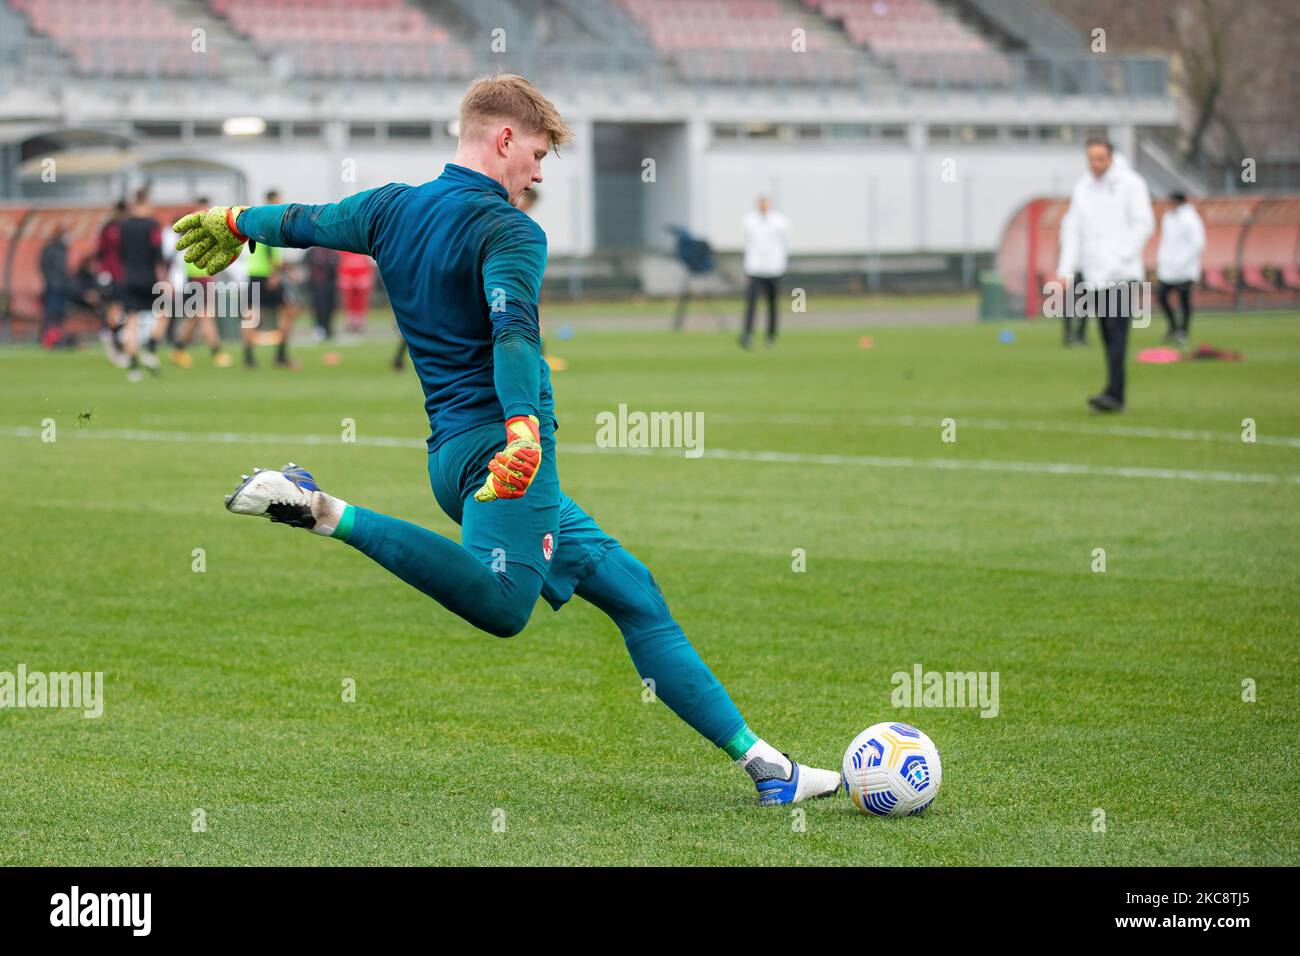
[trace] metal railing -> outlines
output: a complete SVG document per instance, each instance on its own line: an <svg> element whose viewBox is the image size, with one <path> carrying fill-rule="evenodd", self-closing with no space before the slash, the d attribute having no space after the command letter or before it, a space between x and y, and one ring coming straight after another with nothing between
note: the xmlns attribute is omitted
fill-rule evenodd
<svg viewBox="0 0 1300 956"><path fill-rule="evenodd" d="M0 95L15 87L59 89L76 80L116 89L116 84L145 82L158 86L200 78L223 78L239 86L298 84L306 91L320 84L371 84L454 83L503 69L522 73L551 86L586 92L603 91L616 98L622 93L761 89L766 92L853 90L866 97L883 96L906 100L913 91L985 95L1168 99L1166 59L1156 56L1055 55L1040 53L909 54L878 58L861 49L800 52L725 49L656 51L610 46L515 48L501 54L451 43L443 47L380 46L375 44L287 45L274 55L257 55L255 70L225 77L224 61L246 62L253 45L211 42L205 52L195 52L179 40L165 44L109 39L81 41L79 57L57 49L49 41L9 42L0 37Z"/></svg>
<svg viewBox="0 0 1300 956"><path fill-rule="evenodd" d="M1088 51L1088 41L1082 32L1040 0L961 0L965 5L975 11L1006 34L1019 40L1035 52L1054 52L1083 53Z"/></svg>

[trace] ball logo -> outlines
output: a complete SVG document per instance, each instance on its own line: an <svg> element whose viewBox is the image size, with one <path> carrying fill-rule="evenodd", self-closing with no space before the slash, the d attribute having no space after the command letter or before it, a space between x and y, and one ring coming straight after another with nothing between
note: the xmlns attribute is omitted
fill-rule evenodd
<svg viewBox="0 0 1300 956"><path fill-rule="evenodd" d="M542 551L544 559L549 562L551 560L553 552L553 534L548 532L544 536L541 543Z"/></svg>
<svg viewBox="0 0 1300 956"><path fill-rule="evenodd" d="M853 754L852 763L855 769L872 768L880 765L883 754L883 748L880 743L873 739L864 744Z"/></svg>
<svg viewBox="0 0 1300 956"><path fill-rule="evenodd" d="M918 793L924 790L930 783L930 773L924 757L919 755L911 755L905 759L900 769L900 776L915 789Z"/></svg>

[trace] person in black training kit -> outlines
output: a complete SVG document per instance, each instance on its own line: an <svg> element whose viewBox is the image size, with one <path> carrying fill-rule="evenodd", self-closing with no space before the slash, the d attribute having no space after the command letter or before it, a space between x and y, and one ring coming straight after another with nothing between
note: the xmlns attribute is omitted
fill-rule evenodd
<svg viewBox="0 0 1300 956"><path fill-rule="evenodd" d="M1097 316L1107 367L1107 383L1104 390L1086 401L1094 411L1105 413L1121 412L1125 405L1125 363L1132 307L1141 303L1139 287L1144 278L1143 248L1154 227L1154 217L1146 184L1121 157L1115 156L1108 140L1092 137L1085 146L1089 170L1075 185L1068 210L1060 224L1060 254L1056 281L1073 302L1076 281L1088 296L1090 314Z"/></svg>
<svg viewBox="0 0 1300 956"><path fill-rule="evenodd" d="M123 348L122 339L125 317L122 304L122 296L124 291L120 253L120 227L127 217L128 206L125 200L118 200L109 219L101 227L95 257L97 283L99 287L99 298L102 304L102 325L99 335L105 354L111 363L120 368L127 368L128 360Z"/></svg>
<svg viewBox="0 0 1300 956"><path fill-rule="evenodd" d="M308 285L315 321L314 335L317 342L324 342L333 339L333 317L336 310L338 297L337 290L339 253L335 250L313 245L305 254L304 263L308 277Z"/></svg>
<svg viewBox="0 0 1300 956"><path fill-rule="evenodd" d="M65 226L57 225L51 237L42 248L39 260L39 267L44 285L43 298L43 317L40 335L41 344L48 349L64 343L64 326L72 283L68 268L68 249L65 238Z"/></svg>
<svg viewBox="0 0 1300 956"><path fill-rule="evenodd" d="M155 318L153 306L156 298L155 285L166 278L160 226L151 211L149 186L142 186L136 192L128 216L120 225L120 253L123 271L125 316L122 346L129 358L128 380L134 382L141 380L140 365L146 367L155 375L159 374L160 364L156 354L157 345L166 335L169 323L167 310ZM143 351L139 348L142 330L147 330L148 338Z"/></svg>

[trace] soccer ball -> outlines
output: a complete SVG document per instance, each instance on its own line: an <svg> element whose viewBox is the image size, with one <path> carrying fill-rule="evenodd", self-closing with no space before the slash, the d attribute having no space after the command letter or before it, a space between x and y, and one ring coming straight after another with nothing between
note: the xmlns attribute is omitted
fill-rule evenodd
<svg viewBox="0 0 1300 956"><path fill-rule="evenodd" d="M908 724L896 723L877 723L858 735L849 746L843 758L842 770L844 786L856 806L865 813L881 816L905 816L919 814L931 804L940 787L942 775L938 751L928 736Z"/></svg>

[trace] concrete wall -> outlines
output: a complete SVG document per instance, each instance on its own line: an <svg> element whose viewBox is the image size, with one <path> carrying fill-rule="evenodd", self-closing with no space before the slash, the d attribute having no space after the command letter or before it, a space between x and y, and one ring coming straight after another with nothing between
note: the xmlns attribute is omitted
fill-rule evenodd
<svg viewBox="0 0 1300 956"><path fill-rule="evenodd" d="M706 237L720 250L738 250L743 244L741 221L759 192L767 192L791 221L791 252L797 254L987 251L995 248L1006 221L1023 202L1037 195L1066 195L1085 168L1082 147L937 146L920 149L884 144L853 149L802 149L714 147L700 155L705 207L701 214Z"/></svg>

